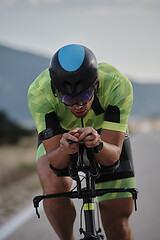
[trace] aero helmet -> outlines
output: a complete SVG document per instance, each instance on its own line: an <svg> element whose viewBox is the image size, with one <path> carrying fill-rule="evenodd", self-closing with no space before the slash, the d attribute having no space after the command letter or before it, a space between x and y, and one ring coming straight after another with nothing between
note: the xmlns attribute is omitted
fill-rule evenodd
<svg viewBox="0 0 160 240"><path fill-rule="evenodd" d="M54 55L51 60L50 64L49 69L51 80L51 86L54 93L56 89L57 90L70 96L75 96L80 94L84 92L85 91L96 82L98 77L97 62L95 57L91 50L90 50L84 46L76 44L72 44L63 47L58 50Z"/></svg>

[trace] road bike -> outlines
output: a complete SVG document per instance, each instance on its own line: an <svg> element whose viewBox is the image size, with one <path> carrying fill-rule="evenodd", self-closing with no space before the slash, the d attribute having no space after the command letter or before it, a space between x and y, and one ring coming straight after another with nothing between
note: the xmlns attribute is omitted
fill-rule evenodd
<svg viewBox="0 0 160 240"><path fill-rule="evenodd" d="M57 173L58 177L65 176L70 176L76 183L76 185L71 191L54 194L41 195L37 196L33 199L33 203L36 210L36 213L39 219L40 215L38 211L39 204L41 200L46 199L53 198L66 197L74 199L82 199L83 203L80 212L80 222L79 233L84 236L79 240L100 240L105 239L101 229L100 224L100 219L98 207L98 203L95 201L97 197L106 194L110 193L127 192L131 193L133 199L135 204L135 210L137 210L137 205L136 203L138 191L136 188L122 188L100 189L95 189L95 181L102 173L100 165L97 164L94 159L94 152L92 148L86 148L83 142L79 142L79 151L75 154L71 155L71 163L68 169L67 173ZM112 167L108 168L105 174L109 174L114 171L118 165L118 161L117 164ZM69 143L72 144L72 141L68 140ZM83 181L85 186L82 186L82 181ZM53 168L50 164L50 166L53 171Z"/></svg>

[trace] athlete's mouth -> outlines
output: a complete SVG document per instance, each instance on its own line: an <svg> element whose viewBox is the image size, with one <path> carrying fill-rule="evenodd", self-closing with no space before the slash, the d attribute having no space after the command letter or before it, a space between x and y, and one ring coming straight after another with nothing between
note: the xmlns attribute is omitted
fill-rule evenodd
<svg viewBox="0 0 160 240"><path fill-rule="evenodd" d="M84 110L72 110L77 113L82 113L86 111L86 109Z"/></svg>
<svg viewBox="0 0 160 240"><path fill-rule="evenodd" d="M87 109L83 110L77 110L79 111L75 110L73 110L71 111L75 114L74 115L81 117L85 115L87 113Z"/></svg>

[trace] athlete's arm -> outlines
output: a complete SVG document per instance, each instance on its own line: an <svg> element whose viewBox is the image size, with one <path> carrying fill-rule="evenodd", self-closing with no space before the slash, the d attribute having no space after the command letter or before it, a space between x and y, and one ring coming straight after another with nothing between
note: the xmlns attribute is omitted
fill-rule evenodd
<svg viewBox="0 0 160 240"><path fill-rule="evenodd" d="M79 144L77 143L69 144L67 141L68 138L74 142L76 142L78 141L76 135L74 136L68 132L69 133L60 134L43 141L44 148L45 148L48 160L50 164L52 164L53 167L59 169L63 169L69 166L70 160L70 154L73 154L77 152Z"/></svg>
<svg viewBox="0 0 160 240"><path fill-rule="evenodd" d="M77 130L81 133L78 139L80 140L84 140L85 145L88 147L94 147L98 145L99 145L100 142L103 141L103 146L102 150L98 153L95 153L95 157L96 161L105 166L110 166L112 165L119 159L122 149L123 142L125 137L125 133L123 132L112 130L102 129L100 136L95 129L91 127L87 127Z"/></svg>
<svg viewBox="0 0 160 240"><path fill-rule="evenodd" d="M102 129L100 136L102 141L103 141L103 147L101 151L99 153L95 154L96 158L97 161L101 164L107 166L112 165L118 160L119 160L122 149L123 144L125 137L125 133L123 132L112 130Z"/></svg>

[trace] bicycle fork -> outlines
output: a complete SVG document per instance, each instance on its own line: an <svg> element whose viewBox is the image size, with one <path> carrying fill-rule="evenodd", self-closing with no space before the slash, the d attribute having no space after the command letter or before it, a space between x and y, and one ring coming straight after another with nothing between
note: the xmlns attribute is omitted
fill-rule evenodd
<svg viewBox="0 0 160 240"><path fill-rule="evenodd" d="M83 205L81 209L80 218L80 228L79 230L80 234L84 234L84 238L80 239L82 240L93 239L101 240L105 238L104 237L101 232L102 232L100 227L99 220L99 212L97 206L95 204L94 200L91 198L87 198L89 199L83 199ZM98 225L98 229L96 229L95 218L95 208L97 208L97 213ZM82 218L82 212L84 212L85 224L85 230L83 229Z"/></svg>

